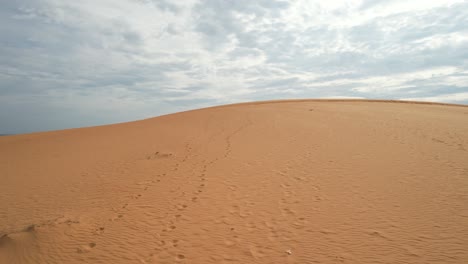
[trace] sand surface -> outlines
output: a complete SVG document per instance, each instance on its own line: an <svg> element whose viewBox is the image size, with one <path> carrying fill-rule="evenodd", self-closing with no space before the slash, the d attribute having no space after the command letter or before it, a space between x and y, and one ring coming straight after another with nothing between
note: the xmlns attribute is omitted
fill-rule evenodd
<svg viewBox="0 0 468 264"><path fill-rule="evenodd" d="M446 105L355 101L292 101L236 105L191 111L134 122L115 125L4 137L0 139L0 263L341 263L468 263L468 107Z"/></svg>

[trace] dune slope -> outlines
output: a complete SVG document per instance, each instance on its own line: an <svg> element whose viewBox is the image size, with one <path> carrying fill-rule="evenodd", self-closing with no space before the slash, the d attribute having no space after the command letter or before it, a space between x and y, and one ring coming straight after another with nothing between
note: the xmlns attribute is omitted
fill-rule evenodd
<svg viewBox="0 0 468 264"><path fill-rule="evenodd" d="M468 108L459 106L382 102L350 101L288 101L209 108L116 125L4 137L0 137L0 263L468 263Z"/></svg>

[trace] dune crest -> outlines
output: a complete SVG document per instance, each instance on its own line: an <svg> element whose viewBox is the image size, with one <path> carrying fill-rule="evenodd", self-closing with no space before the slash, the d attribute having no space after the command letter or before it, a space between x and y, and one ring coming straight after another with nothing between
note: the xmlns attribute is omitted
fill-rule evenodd
<svg viewBox="0 0 468 264"><path fill-rule="evenodd" d="M202 109L133 122L106 126L0 137L0 263L468 263L468 108L454 105L360 100L299 100L293 101L249 103Z"/></svg>

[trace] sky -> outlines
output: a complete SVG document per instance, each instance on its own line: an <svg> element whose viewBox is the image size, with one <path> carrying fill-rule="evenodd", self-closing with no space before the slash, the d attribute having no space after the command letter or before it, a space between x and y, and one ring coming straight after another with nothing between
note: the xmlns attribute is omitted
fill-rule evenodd
<svg viewBox="0 0 468 264"><path fill-rule="evenodd" d="M325 1L303 0L180 0L86 0L74 1L52 0L0 0L0 134L21 133L105 124L142 119L185 110L237 102L293 98L342 98L397 99L468 104L468 1L430 0L329 0Z"/></svg>

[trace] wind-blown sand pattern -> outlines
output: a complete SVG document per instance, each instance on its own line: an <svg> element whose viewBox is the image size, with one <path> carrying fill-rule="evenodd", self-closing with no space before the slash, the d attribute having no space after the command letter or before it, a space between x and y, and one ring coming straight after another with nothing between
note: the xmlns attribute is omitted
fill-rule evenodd
<svg viewBox="0 0 468 264"><path fill-rule="evenodd" d="M123 124L4 137L0 137L0 263L446 263L468 263L468 107L448 105L403 103L378 101L322 101L304 100L244 104L191 111Z"/></svg>

